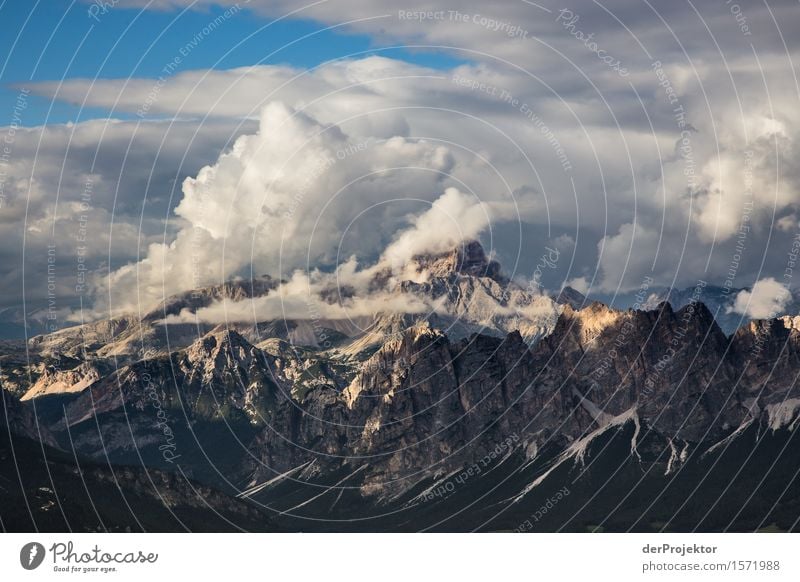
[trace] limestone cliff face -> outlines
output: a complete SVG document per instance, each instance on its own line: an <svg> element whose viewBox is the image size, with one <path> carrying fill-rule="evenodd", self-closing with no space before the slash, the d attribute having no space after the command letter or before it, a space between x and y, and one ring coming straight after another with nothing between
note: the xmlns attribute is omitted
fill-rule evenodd
<svg viewBox="0 0 800 582"><path fill-rule="evenodd" d="M438 327L448 330L448 337L458 339L477 333L501 337L513 331L518 331L528 343L532 344L552 331L562 307L558 301L517 284L506 277L497 262L489 259L478 242L472 241L449 252L438 255L415 256L412 264L421 281L403 281L397 291L435 300L438 307L435 313L439 320Z"/></svg>
<svg viewBox="0 0 800 582"><path fill-rule="evenodd" d="M156 444L151 422L137 423L136 414L153 416L155 402L176 422L244 422L252 429L238 454L243 472L254 483L311 462L328 470L337 467L361 468L364 494L397 494L425 478L449 472L480 457L513 434L527 456L546 446L564 447L622 419L635 420L638 431L652 431L675 443L716 442L748 422L761 422L772 428L794 425L800 406L792 394L795 374L800 367L800 331L793 318L754 322L727 339L702 303L691 304L675 312L667 303L652 311L617 311L595 302L580 311L566 305L552 333L531 349L517 331L502 338L478 334L455 341L425 320L385 338L372 357L345 365L279 340L266 341L259 349L235 331L214 331L175 353L126 365L100 377L99 368L82 362L69 372L43 373L26 398L58 395L57 382L64 383L65 417L45 428L57 435L100 420L110 437L124 433L122 420L113 415L124 410L133 430L133 444L115 437L86 453L103 454ZM15 416L29 435L36 424L15 406Z"/></svg>
<svg viewBox="0 0 800 582"><path fill-rule="evenodd" d="M447 252L434 255L420 255L413 258L414 265L419 272L426 272L433 278L447 278L453 275L460 275L478 278L488 278L502 284L507 281L503 276L498 262L489 259L480 243L476 241L468 241Z"/></svg>
<svg viewBox="0 0 800 582"><path fill-rule="evenodd" d="M74 367L64 370L54 367L45 367L38 379L29 390L25 392L21 399L23 401L38 397L54 394L61 394L80 393L96 382L109 371L107 367L102 365L98 366L90 362L83 361Z"/></svg>
<svg viewBox="0 0 800 582"><path fill-rule="evenodd" d="M443 312L429 315L381 314L349 336L344 325L333 349L291 344L290 337L265 324L249 334L235 329L202 329L192 341L158 344L161 348L142 357L134 350L115 360L107 356L112 347L142 345L157 332L152 322L114 321L36 339L31 345L37 366L25 387L19 370L5 395L13 429L31 436L39 423L53 443L94 457L154 462L169 469L173 456L189 474L237 489L267 487L277 480L329 476L333 483L346 480L363 496L389 500L501 451L499 461L513 455L535 464L545 450L554 451L551 466L584 456L589 442L608 431L629 430L630 456L640 462L644 449L656 443L672 451L663 462L666 472L674 471L693 450L709 450L753 425L764 430L795 429L800 408L795 386L800 366L800 317L751 322L727 338L703 303L690 303L676 310L664 302L649 311L615 310L568 292L560 302L532 294L508 281L479 247L469 245L449 254L415 259L428 275L424 282L405 282L397 292L422 294L441 300ZM236 286L204 294L204 303L216 294L251 293ZM172 315L182 304L180 298L166 303L161 312ZM60 356L61 367L55 370L50 358Z"/></svg>
<svg viewBox="0 0 800 582"><path fill-rule="evenodd" d="M668 303L653 311L614 311L600 304L593 304L579 312L566 310L554 333L543 341L537 357L549 370L544 381L549 387L569 382L573 395L591 420L596 422L598 414L616 416L632 408L653 428L668 437L696 441L716 435L729 426L739 424L745 415L736 386L737 368L734 361L727 357L728 341L704 305L695 302L675 312Z"/></svg>
<svg viewBox="0 0 800 582"><path fill-rule="evenodd" d="M775 429L797 423L798 401L792 397L792 370L798 370L796 331L787 320L755 324L769 338L756 365L742 356L753 349L753 333L745 329L729 342L703 304L695 303L675 311L666 303L654 311L615 311L596 303L579 312L566 308L552 333L531 350L517 332L502 338L479 335L451 342L442 331L420 324L387 342L364 365L340 396L331 391L318 391L310 401L314 419L296 415L302 442L317 442L329 455L334 450L344 464L366 464L365 490L383 492L409 487L426 475L443 474L477 459L512 435L519 438L519 448L529 456L546 446L569 447L597 431L631 421L641 441L650 433L685 451L713 445L747 424L757 422ZM269 442L270 459L279 458L281 445L274 438ZM768 367L781 373L781 381L768 381ZM672 471L680 460L677 455L669 464Z"/></svg>

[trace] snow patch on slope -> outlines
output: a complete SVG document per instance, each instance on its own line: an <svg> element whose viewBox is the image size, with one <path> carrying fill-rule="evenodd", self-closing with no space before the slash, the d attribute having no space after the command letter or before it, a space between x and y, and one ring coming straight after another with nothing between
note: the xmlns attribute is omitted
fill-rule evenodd
<svg viewBox="0 0 800 582"><path fill-rule="evenodd" d="M596 438L606 433L609 429L621 427L629 421L635 422L635 430L631 442L631 453L638 458L637 441L640 430L640 425L637 411L634 407L612 418L608 423L572 443L566 450L561 453L549 469L524 488L520 494L509 500L513 504L518 502L539 485L544 482L546 478L567 461L572 459L576 463L584 464L584 460L589 446Z"/></svg>
<svg viewBox="0 0 800 582"><path fill-rule="evenodd" d="M768 418L768 424L770 429L775 431L787 426L790 430L794 430L800 421L800 416L797 415L800 408L800 398L790 398L777 403L768 404L765 408Z"/></svg>

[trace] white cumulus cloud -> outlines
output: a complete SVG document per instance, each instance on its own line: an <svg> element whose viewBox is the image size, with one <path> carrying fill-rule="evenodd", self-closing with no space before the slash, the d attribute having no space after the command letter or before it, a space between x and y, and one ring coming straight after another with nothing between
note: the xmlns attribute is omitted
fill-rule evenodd
<svg viewBox="0 0 800 582"><path fill-rule="evenodd" d="M792 299L791 293L780 283L770 276L759 280L753 286L751 291L742 290L737 295L731 311L756 319L763 319L772 318L781 313Z"/></svg>

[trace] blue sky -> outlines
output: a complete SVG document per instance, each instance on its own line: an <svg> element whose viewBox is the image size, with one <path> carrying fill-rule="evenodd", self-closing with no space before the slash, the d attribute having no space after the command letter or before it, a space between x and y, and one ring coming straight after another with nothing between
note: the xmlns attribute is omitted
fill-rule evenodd
<svg viewBox="0 0 800 582"><path fill-rule="evenodd" d="M0 67L0 125L9 124L19 91L27 82L76 78L106 78L157 77L184 45L213 20L225 12L216 7L208 11L144 11L114 7L91 19L87 3L64 0L5 0L0 3L0 54L5 55ZM285 20L274 22L243 9L220 24L210 40L199 43L183 61L176 73L194 69L224 69L257 64L287 64L299 67L311 67L325 61L375 49L383 55L437 68L450 67L460 62L447 54L377 47L367 35L349 34L344 29L326 30L326 25L304 20ZM108 111L88 109L31 96L23 120L24 126L68 122L108 116Z"/></svg>

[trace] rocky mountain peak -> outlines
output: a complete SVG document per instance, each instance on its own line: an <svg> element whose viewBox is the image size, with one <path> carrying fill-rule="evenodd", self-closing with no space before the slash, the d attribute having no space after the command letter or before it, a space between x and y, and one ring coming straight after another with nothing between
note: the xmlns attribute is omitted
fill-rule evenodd
<svg viewBox="0 0 800 582"><path fill-rule="evenodd" d="M713 315L706 304L702 302L692 302L687 305L682 307L676 311L676 316L681 319L691 320L701 327L706 328L715 325L715 319Z"/></svg>
<svg viewBox="0 0 800 582"><path fill-rule="evenodd" d="M788 330L800 331L800 316L785 316L780 319Z"/></svg>
<svg viewBox="0 0 800 582"><path fill-rule="evenodd" d="M254 346L237 331L223 328L213 330L197 340L185 350L186 356L190 362L201 363L205 365L226 363L232 360L247 360Z"/></svg>
<svg viewBox="0 0 800 582"><path fill-rule="evenodd" d="M418 255L413 258L418 270L428 272L432 277L448 278L454 275L466 275L474 277L485 277L502 282L501 269L498 261L490 260L480 242L473 240L467 241L452 249L443 253L431 255Z"/></svg>
<svg viewBox="0 0 800 582"><path fill-rule="evenodd" d="M387 339L383 344L364 364L360 371L343 393L344 399L348 406L352 408L359 396L366 392L380 391L384 389L388 390L391 383L387 380L404 374L420 358L430 357L431 353L436 350L435 345L444 350L447 342L446 335L439 330L431 326L427 320L421 320L397 334Z"/></svg>
<svg viewBox="0 0 800 582"><path fill-rule="evenodd" d="M646 315L651 324L657 324L669 333L678 333L682 335L691 333L700 338L708 336L710 340L712 336L718 341L723 341L725 336L708 307L701 301L693 301L676 310L670 302L660 302L655 310L641 312Z"/></svg>
<svg viewBox="0 0 800 582"><path fill-rule="evenodd" d="M586 296L570 286L565 286L553 299L558 305L568 305L575 310L579 310L590 303Z"/></svg>
<svg viewBox="0 0 800 582"><path fill-rule="evenodd" d="M581 345L590 342L601 334L604 330L618 322L625 317L625 313L611 308L604 304L596 301L577 311L568 303L564 305L564 309L558 323L559 326L566 326L579 332Z"/></svg>

